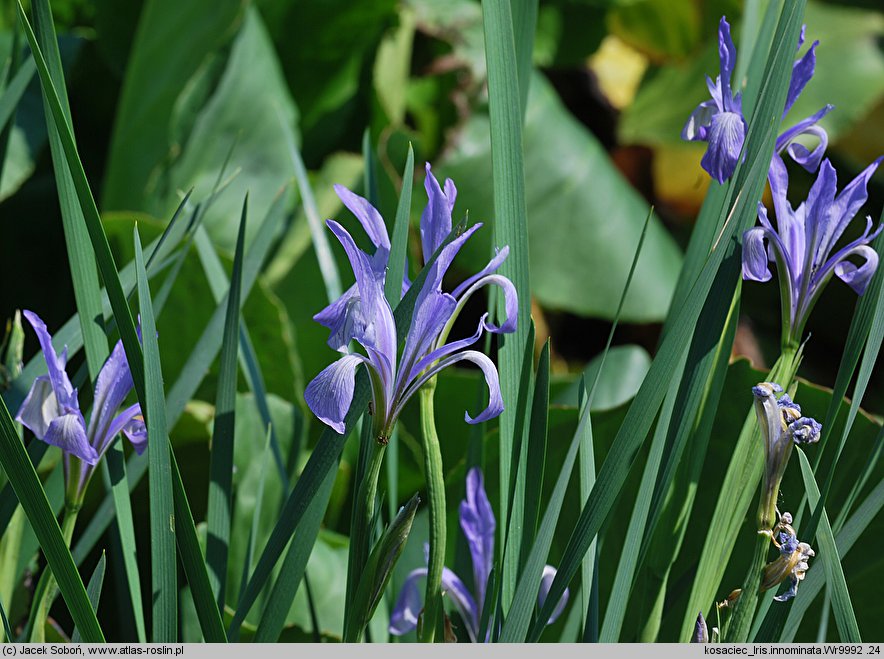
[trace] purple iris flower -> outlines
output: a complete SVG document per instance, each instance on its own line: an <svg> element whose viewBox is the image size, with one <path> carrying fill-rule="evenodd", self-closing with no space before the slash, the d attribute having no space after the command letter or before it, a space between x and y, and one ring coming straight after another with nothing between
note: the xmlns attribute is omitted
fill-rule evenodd
<svg viewBox="0 0 884 659"><path fill-rule="evenodd" d="M460 578L448 568L443 568L442 583L443 592L450 597L461 617L471 640L475 643L479 636L483 609L486 599L486 588L493 563L496 520L483 485L483 476L480 469L474 468L468 472L466 482L466 497L460 504L460 524L468 543L473 565L473 581L476 589L472 594ZM400 636L416 629L422 608L422 593L417 581L426 577L427 568L418 568L408 574L390 618L389 633ZM548 564L543 571L538 599L539 607L543 606L557 571ZM552 623L561 615L569 599L569 592L567 588L548 622Z"/></svg>
<svg viewBox="0 0 884 659"><path fill-rule="evenodd" d="M80 409L77 391L73 387L65 370L67 358L66 347L59 356L52 345L52 339L45 324L38 315L30 311L23 311L24 315L36 332L47 366L48 374L36 378L16 417L17 421L31 430L38 439L63 449L66 483L75 488L76 495L81 496L95 466L106 451L117 434L121 432L131 441L136 452L140 454L146 449L147 433L140 407L137 403L119 411L134 385L122 344L119 340L99 373L95 387L93 409L88 426ZM78 458L81 462L76 477L70 473L70 456ZM71 484L71 477L79 478L75 484Z"/></svg>
<svg viewBox="0 0 884 659"><path fill-rule="evenodd" d="M489 391L489 405L473 419L466 413L467 423L478 423L498 416L504 410L497 371L492 361L482 353L467 348L478 341L483 332L506 333L515 331L518 303L515 288L509 279L495 273L508 254L508 247L501 248L483 270L462 283L450 293L442 291L442 280L456 255L463 245L482 224L473 225L443 248L432 266L416 300L410 328L404 337L397 336L392 309L384 294L390 242L382 216L368 201L341 186L336 186L337 195L360 222L374 245L374 254L370 255L358 248L349 232L337 222L328 219L327 225L342 244L355 274L356 283L338 299L313 317L330 331L329 346L345 355L317 375L305 389L305 401L317 417L340 434L345 430L344 419L353 399L356 367L366 365L372 388L372 412L376 440L385 444L405 403L429 380L446 367L460 361L471 361L482 369ZM424 262L428 262L452 231L452 211L456 196L455 186L449 178L441 188L427 163L425 186L429 201L423 212L420 225ZM455 320L472 294L489 284L499 286L504 294L506 319L499 327L490 323L486 313L480 318L476 332L471 337L449 342L448 336ZM358 343L366 352L349 352L350 341ZM411 287L407 279L402 282L402 296ZM401 356L398 349L404 339Z"/></svg>
<svg viewBox="0 0 884 659"><path fill-rule="evenodd" d="M722 16L719 26L719 47L720 73L714 82L707 76L706 80L711 99L700 103L690 116L682 131L682 140L708 142L708 148L701 161L702 166L719 184L730 178L737 166L748 126L742 112L741 92L734 93L730 84L736 62L736 51L726 18ZM775 149L778 154L784 151L809 171L815 171L825 151L828 141L826 131L815 124L834 107L828 104L813 115L799 122L778 137ZM814 74L816 57L815 50L819 43L815 41L803 56L794 63L783 115L783 119ZM801 135L810 135L818 139L818 145L812 150L794 141ZM798 45L799 50L805 41L805 31L802 27Z"/></svg>
<svg viewBox="0 0 884 659"><path fill-rule="evenodd" d="M743 279L764 282L772 278L768 263L775 262L781 289L784 325L793 341L798 341L808 317L822 290L833 274L849 285L859 295L863 294L878 265L878 254L869 244L881 230L881 226L872 231L872 218L867 216L865 229L859 237L835 251L835 245L867 199L867 183L881 162L880 158L867 167L837 195L837 174L828 159L824 160L806 201L793 209L787 198L788 176L784 162L776 154L772 159L769 174L777 225L776 230L769 219L764 205L759 202L758 215L761 226L750 229L744 234L742 257ZM850 262L849 257L862 259L860 266Z"/></svg>

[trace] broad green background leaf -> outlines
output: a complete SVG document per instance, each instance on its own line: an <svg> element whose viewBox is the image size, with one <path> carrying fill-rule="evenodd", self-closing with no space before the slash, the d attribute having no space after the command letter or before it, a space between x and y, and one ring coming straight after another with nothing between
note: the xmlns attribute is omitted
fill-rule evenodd
<svg viewBox="0 0 884 659"><path fill-rule="evenodd" d="M148 0L144 4L130 53L116 117L103 191L102 208L106 210L154 210L157 171L181 147L173 143L171 125L173 111L180 95L193 77L217 49L229 41L240 18L243 4L240 0L225 0L218 2L208 0L180 3L175 0Z"/></svg>
<svg viewBox="0 0 884 659"><path fill-rule="evenodd" d="M207 213L204 222L217 244L233 248L238 224L238 213L232 211L248 190L250 197L250 215L263 218L278 191L291 177L291 164L284 130L292 130L297 115L266 28L258 12L253 8L247 10L242 26L234 39L226 67L210 97L194 117L181 117L181 122L193 121L180 156L170 168L164 207L172 207L179 202L179 191L193 188L196 198L206 197L216 184L219 166L225 159L232 145L236 143L231 160L231 169L239 169L238 174ZM254 222L247 235L252 236L257 229ZM197 75L212 75L205 70Z"/></svg>
<svg viewBox="0 0 884 659"><path fill-rule="evenodd" d="M638 390L650 365L651 358L643 348L637 345L613 346L608 352L603 373L596 387L591 409L595 411L614 408L632 399ZM580 377L568 376L574 381L553 400L555 404L577 407ZM583 372L583 377L587 383L593 383L601 363L601 355L591 360Z"/></svg>
<svg viewBox="0 0 884 659"><path fill-rule="evenodd" d="M532 294L546 307L605 318L613 316L649 206L616 170L600 143L566 111L548 82L535 74L531 84L524 133L531 283ZM653 218L636 271L636 285L628 294L621 318L625 321L648 322L662 319L667 310L681 262L679 251L669 233ZM455 180L458 187L457 215L469 210L471 221L490 221L494 218L490 198L491 176L487 117L476 114L467 124L458 146L444 161L441 172ZM462 252L461 266L480 269L487 261L489 233L480 232Z"/></svg>

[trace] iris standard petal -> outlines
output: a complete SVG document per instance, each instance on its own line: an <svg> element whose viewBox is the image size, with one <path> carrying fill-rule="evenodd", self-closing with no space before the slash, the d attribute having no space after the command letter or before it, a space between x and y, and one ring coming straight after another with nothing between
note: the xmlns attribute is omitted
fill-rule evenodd
<svg viewBox="0 0 884 659"><path fill-rule="evenodd" d="M813 149L809 149L801 143L795 142L790 143L786 148L786 153L798 164L809 172L814 172L818 167L824 155L828 145L828 134L821 126L811 126L803 130L803 135L811 135L817 139L817 144Z"/></svg>
<svg viewBox="0 0 884 659"><path fill-rule="evenodd" d="M769 231L762 227L755 227L746 231L743 236L742 259L742 279L762 282L766 282L772 278L772 274L769 268L769 260L767 248L765 244Z"/></svg>
<svg viewBox="0 0 884 659"><path fill-rule="evenodd" d="M355 371L360 362L367 361L364 357L357 355L345 355L319 373L307 386L304 394L307 405L318 418L340 434L344 433L345 428L344 419L352 402L355 384Z"/></svg>
<svg viewBox="0 0 884 659"><path fill-rule="evenodd" d="M400 384L404 385L415 376L414 365L420 360L421 356L431 350L442 329L448 321L456 307L456 302L452 296L432 288L426 283L416 303L409 331L405 339L405 345L403 350L402 361L403 368L400 374Z"/></svg>
<svg viewBox="0 0 884 659"><path fill-rule="evenodd" d="M878 266L879 257L875 249L865 244L851 249L835 266L834 271L835 275L850 286L858 295L862 295L865 291ZM865 260L859 266L847 260L847 256L856 256Z"/></svg>
<svg viewBox="0 0 884 659"><path fill-rule="evenodd" d="M52 420L63 414L59 407L55 394L48 376L40 376L35 379L27 396L18 411L15 420L31 430L38 439L43 440Z"/></svg>
<svg viewBox="0 0 884 659"><path fill-rule="evenodd" d="M542 610L558 570L549 565L545 565L543 570L538 598L539 606ZM569 589L566 588L563 594L552 613L547 624L552 624L560 616L567 604L570 596Z"/></svg>
<svg viewBox="0 0 884 659"><path fill-rule="evenodd" d="M422 290L441 290L444 277L456 256L462 247L477 230L482 227L482 223L477 223L467 229L459 236L454 239L441 250L438 257L433 264L424 284L425 288Z"/></svg>
<svg viewBox="0 0 884 659"><path fill-rule="evenodd" d="M68 408L79 409L79 405L74 392L73 387L64 369L65 365L64 360L59 358L52 345L52 340L46 325L37 314L26 309L23 314L32 326L36 334L47 365L48 376L61 408Z"/></svg>
<svg viewBox="0 0 884 659"><path fill-rule="evenodd" d="M819 40L814 42L800 59L794 62L783 116L784 117L788 112L814 74L816 59L816 55L815 51L819 44Z"/></svg>
<svg viewBox="0 0 884 659"><path fill-rule="evenodd" d="M85 462L91 465L95 465L100 457L88 440L85 427L82 417L79 413L71 412L55 418L51 422L43 439L47 443L61 448L64 452L78 457Z"/></svg>
<svg viewBox="0 0 884 659"><path fill-rule="evenodd" d="M421 214L420 229L424 263L428 263L434 253L451 232L452 228L452 212L456 190L453 183L447 180L445 184L445 192L440 186L438 181L432 173L430 163L426 163L425 189L428 196L428 203Z"/></svg>
<svg viewBox="0 0 884 659"><path fill-rule="evenodd" d="M834 224L830 219L830 210L834 200L837 187L837 175L828 158L821 163L817 177L809 191L806 203L806 215L807 231L810 237L806 248L813 254L813 263L818 264L823 262L828 251L827 245L833 242L831 238L834 234Z"/></svg>
<svg viewBox="0 0 884 659"><path fill-rule="evenodd" d="M466 497L460 504L459 511L460 525L467 540L472 560L476 598L480 608L484 605L487 583L493 564L496 520L484 487L482 471L477 468L471 468L466 476Z"/></svg>
<svg viewBox="0 0 884 659"><path fill-rule="evenodd" d="M362 331L365 325L365 320L361 312L357 285L354 284L337 299L313 316L314 320L331 331L326 343L334 350L346 353L351 340Z"/></svg>
<svg viewBox="0 0 884 659"><path fill-rule="evenodd" d="M389 253L390 247L390 242L386 226L382 217L375 207L366 199L354 193L342 185L334 184L334 190L342 202L360 222L376 248L382 249Z"/></svg>
<svg viewBox="0 0 884 659"><path fill-rule="evenodd" d="M730 83L733 71L736 65L736 49L731 36L730 27L725 17L723 15L719 24L719 41L720 81L723 100L725 110L729 111L733 109L729 104L732 98Z"/></svg>
<svg viewBox="0 0 884 659"><path fill-rule="evenodd" d="M122 341L117 341L110 355L100 371L96 382L92 415L89 425L88 432L99 455L103 454L105 448L116 433L107 436L115 415L132 389L134 385Z"/></svg>
<svg viewBox="0 0 884 659"><path fill-rule="evenodd" d="M332 220L327 220L327 225L337 238L344 248L355 276L361 304L361 310L367 320L372 319L380 296L382 297L376 276L371 266L370 260L367 254L357 247L351 235L338 223Z"/></svg>
<svg viewBox="0 0 884 659"><path fill-rule="evenodd" d="M831 250L848 225L868 199L867 185L870 178L874 174L883 158L879 157L850 182L844 188L837 196L832 204L830 214L830 221L832 228L826 252Z"/></svg>
<svg viewBox="0 0 884 659"><path fill-rule="evenodd" d="M745 137L745 121L741 115L733 112L722 112L713 116L708 135L709 146L701 161L701 165L706 172L721 184L730 177L736 169Z"/></svg>

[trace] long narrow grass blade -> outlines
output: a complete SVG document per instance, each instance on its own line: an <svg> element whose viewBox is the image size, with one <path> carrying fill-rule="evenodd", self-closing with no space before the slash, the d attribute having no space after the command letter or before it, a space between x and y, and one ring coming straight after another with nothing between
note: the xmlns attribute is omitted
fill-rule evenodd
<svg viewBox="0 0 884 659"><path fill-rule="evenodd" d="M845 354L848 349L858 352L861 341L865 338L865 345L847 419L839 441L830 459L819 502L816 506L806 529L801 530L809 537L815 535L820 518L820 512L825 505L833 483L837 465L863 400L879 355L884 335L884 273L877 273L871 290L867 290L867 294L862 297L857 309L855 317L860 328L856 333L860 337L856 343L845 346ZM880 240L876 241L876 248L884 247L884 238L879 236ZM852 377L856 362L854 357L851 368L847 369ZM836 400L833 395L833 404L841 402L841 395ZM870 325L864 338L863 331L868 323ZM825 448L821 444L820 451Z"/></svg>
<svg viewBox="0 0 884 659"><path fill-rule="evenodd" d="M220 610L225 605L226 581L233 504L233 481L234 435L237 379L237 364L240 322L240 304L242 277L242 266L247 218L248 196L246 196L243 206L227 303L227 310L223 336L210 460L210 479L208 496L206 561L213 590Z"/></svg>
<svg viewBox="0 0 884 659"><path fill-rule="evenodd" d="M177 380L170 390L166 402L168 423L172 426L177 422L184 410L187 402L193 397L220 349L226 308L226 300L217 306L211 319L191 353ZM242 301L246 299L257 278L258 273L269 251L284 215L284 197L279 195L269 210L260 228L254 237L244 260L242 294ZM102 501L92 519L82 533L73 551L79 565L114 519L113 499L109 496ZM130 492L140 481L147 469L147 461L133 457L127 464Z"/></svg>
<svg viewBox="0 0 884 659"><path fill-rule="evenodd" d="M208 571L201 551L194 520L188 501L178 465L170 443L168 444L172 471L172 481L174 505L174 527L183 568L190 587L201 630L206 641L214 643L222 643L227 641L222 619L210 584Z"/></svg>
<svg viewBox="0 0 884 659"><path fill-rule="evenodd" d="M310 502L296 533L290 544L280 570L279 576L274 584L264 609L255 637L255 641L273 643L277 642L285 624L286 617L302 581L306 584L305 571L313 546L313 541L320 529L325 510L325 504L330 496L335 480L336 470L330 470L313 500Z"/></svg>
<svg viewBox="0 0 884 659"><path fill-rule="evenodd" d="M53 112L44 112L52 157L75 298L79 314L89 372L94 382L108 354L108 344L102 325L94 320L103 318L101 311L101 287L99 283L95 258L83 220L83 212L80 207L69 164L66 160L61 134L71 122L70 110L65 87L61 60L49 0L35 0L32 4L36 36L43 50L47 66L65 117L65 122L53 117ZM44 80L44 107L48 102L49 93Z"/></svg>
<svg viewBox="0 0 884 659"><path fill-rule="evenodd" d="M528 435L526 481L524 491L524 523L521 546L525 548L532 546L540 519L540 505L542 497L548 433L549 383L550 357L550 342L546 341L538 363L530 421L530 429Z"/></svg>
<svg viewBox="0 0 884 659"><path fill-rule="evenodd" d="M385 283L385 296L391 305L395 305L401 297L402 284L406 269L407 248L414 174L414 153L411 144L409 144L408 153L402 177L402 183L392 235L390 255Z"/></svg>
<svg viewBox="0 0 884 659"><path fill-rule="evenodd" d="M114 500L121 550L127 582L126 587L128 591L131 604L131 612L134 619L137 639L142 643L147 641L143 610L141 586L137 558L137 549L129 490L124 453L120 441L116 441L105 455L103 472Z"/></svg>
<svg viewBox="0 0 884 659"><path fill-rule="evenodd" d="M819 544L819 558L823 563L832 598L832 608L842 642L849 643L861 643L860 633L841 564L837 547L825 508L821 507L820 523L816 538ZM820 493L809 461L801 449L795 451L798 455L801 471L810 505L815 507L820 501Z"/></svg>
<svg viewBox="0 0 884 659"><path fill-rule="evenodd" d="M590 411L595 393L619 320L620 315L641 253L651 214L649 214L642 231L607 341L597 373L581 410L579 422L537 534L519 579L509 613L504 622L499 638L500 642L523 642L528 634L531 616L539 590L542 570L548 556L559 515L578 449L592 450L592 436ZM538 639L545 624L534 627L534 640ZM549 612L540 614L544 622L551 618L552 607ZM563 588L553 602L557 604L563 593Z"/></svg>
<svg viewBox="0 0 884 659"><path fill-rule="evenodd" d="M170 447L166 417L166 409L156 327L144 263L142 246L136 225L134 232L135 255L138 295L144 347L144 410L148 438L150 511L152 608L153 612L152 642L172 643L177 641L177 569L175 553L175 522L171 470Z"/></svg>
<svg viewBox="0 0 884 659"><path fill-rule="evenodd" d="M84 639L91 643L104 641L104 637L70 553L36 472L19 438L8 410L4 402L0 399L0 463L14 489L46 558L75 624L80 628Z"/></svg>
<svg viewBox="0 0 884 659"><path fill-rule="evenodd" d="M589 614L593 592L593 584L597 579L597 542L593 541L581 563L581 585L579 594L580 610L584 638L591 636L594 640L598 640L598 620L591 621ZM579 455L579 485L581 506L585 504L595 483L596 471L594 445L591 423L586 425L586 430L580 440ZM581 392L583 398L587 395L584 385Z"/></svg>
<svg viewBox="0 0 884 659"><path fill-rule="evenodd" d="M534 48L535 34L538 11L538 0L513 0L512 5L512 15L514 40L516 55L516 66L520 95L520 107L523 119L527 103L531 74L533 66L532 57Z"/></svg>
<svg viewBox="0 0 884 659"><path fill-rule="evenodd" d="M106 564L106 556L103 550L99 561L91 577L87 586L87 595L93 609L97 614L105 574ZM75 628L71 639L73 643L81 643L83 639L78 628Z"/></svg>
<svg viewBox="0 0 884 659"><path fill-rule="evenodd" d="M4 634L4 639L10 640L14 638L12 633L6 612L4 607L2 601L0 601L0 621L2 621L3 628Z"/></svg>
<svg viewBox="0 0 884 659"><path fill-rule="evenodd" d="M656 427L636 499L633 507L627 532L616 570L611 594L608 601L599 639L603 643L612 643L620 640L621 629L626 616L626 611L633 584L645 533L653 493L660 469L666 443L667 433L681 385L681 379L677 377L672 380ZM683 370L677 367L676 372Z"/></svg>
<svg viewBox="0 0 884 659"><path fill-rule="evenodd" d="M15 73L9 83L2 91L2 95L0 95L0 129L4 129L13 116L16 109L28 85L36 70L33 60L28 59L24 62Z"/></svg>
<svg viewBox="0 0 884 659"><path fill-rule="evenodd" d="M339 298L342 292L340 278L335 260L330 247L323 224L321 220L316 202L301 155L295 142L295 136L283 118L281 111L277 111L285 133L295 176L304 210L306 216L323 281L326 289L327 297L330 301Z"/></svg>
<svg viewBox="0 0 884 659"><path fill-rule="evenodd" d="M328 474L336 465L348 435L352 432L354 425L366 408L370 397L370 386L364 372L360 372L355 383L353 402L345 419L345 431L342 435L329 428L324 430L301 475L283 506L278 520L264 548L247 587L240 595L237 609L229 627L231 640L235 640L246 616L271 575L273 569L301 522L308 507L314 503L318 491ZM393 312L398 335L403 335L410 323L418 293L422 288L430 270L443 249L463 231L463 225L458 225L438 248ZM306 534L300 541L312 546L316 536L306 539ZM323 510L328 499L322 499Z"/></svg>
<svg viewBox="0 0 884 659"><path fill-rule="evenodd" d="M144 400L144 372L141 348L127 301L118 275L118 271L102 226L98 210L78 154L71 126L54 85L49 69L36 37L19 0L16 0L16 7L34 58L44 94L44 99L51 113L55 129L51 132L59 137L71 176L75 193L93 248L97 265L103 279L119 330L139 400ZM97 280L86 290L96 292L100 290ZM81 320L84 336L93 331ZM85 253L85 246L77 248L81 255ZM83 307L78 299L78 309ZM101 341L105 340L102 332Z"/></svg>
<svg viewBox="0 0 884 659"><path fill-rule="evenodd" d="M283 455L270 413L264 377L249 331L243 318L239 324L239 360L250 390L255 394L255 400L263 425L270 427L271 448L279 476L286 490L290 487ZM221 304L226 298L230 285L224 268L207 232L200 228L195 235L195 242L202 265L216 303Z"/></svg>
<svg viewBox="0 0 884 659"><path fill-rule="evenodd" d="M527 209L524 186L521 101L510 0L488 0L482 3L489 96L489 109L491 137L494 208L494 241L496 245L508 245L511 252L499 271L513 282L520 302L516 332L502 340L498 356L501 388L505 409L500 418L500 478L501 496L499 521L507 520L521 528L522 520L509 514L507 498L516 432L521 432L516 416L516 402L519 395L522 364L530 323L530 290L527 233ZM519 555L514 550L503 564L500 581L504 613L509 609L518 577ZM500 528L501 537L507 537L507 528ZM499 301L498 314L503 312Z"/></svg>

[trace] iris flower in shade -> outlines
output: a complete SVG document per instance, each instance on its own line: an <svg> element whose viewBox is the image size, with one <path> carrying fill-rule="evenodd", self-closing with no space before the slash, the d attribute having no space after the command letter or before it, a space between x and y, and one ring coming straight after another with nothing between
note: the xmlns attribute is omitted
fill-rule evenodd
<svg viewBox="0 0 884 659"><path fill-rule="evenodd" d="M777 225L775 229L763 204L759 203L758 215L761 225L746 231L743 238L742 269L744 279L762 282L772 279L769 263L775 263L780 284L784 337L795 343L799 342L805 323L822 290L833 274L849 285L859 295L863 294L878 265L878 254L869 244L881 230L880 226L873 231L871 217L866 217L866 226L861 235L836 251L835 246L868 197L866 185L881 161L881 157L871 164L837 194L837 174L828 159L824 160L806 201L793 209L787 198L788 175L782 158L773 156L769 173ZM862 260L860 265L851 262L851 258Z"/></svg>
<svg viewBox="0 0 884 659"><path fill-rule="evenodd" d="M147 433L138 403L121 410L124 402L133 387L133 381L121 341L119 340L99 373L95 387L93 409L88 426L80 409L77 391L72 385L66 372L67 350L58 355L52 345L52 339L44 322L33 312L24 310L24 315L36 333L47 365L48 375L37 376L15 419L31 430L38 439L62 449L64 454L65 480L76 496L80 497L96 465L117 435L122 432L132 443L137 453L142 454L146 447ZM71 473L71 457L79 459L75 474Z"/></svg>
<svg viewBox="0 0 884 659"><path fill-rule="evenodd" d="M690 116L682 131L682 140L708 142L708 148L701 161L702 166L719 184L730 178L737 166L748 126L743 115L741 93L732 90L732 77L736 62L736 51L726 19L722 16L719 26L719 49L720 71L714 82L707 76L706 80L711 99L700 103ZM786 152L809 171L815 171L827 146L828 138L825 130L815 124L834 107L827 104L813 115L799 122L778 137L775 149L777 153ZM803 56L794 63L783 114L784 118L814 74L816 56L815 51L819 42L815 41ZM819 141L812 151L794 140L801 135L810 135ZM804 42L805 32L803 27L797 44L800 49Z"/></svg>
<svg viewBox="0 0 884 659"><path fill-rule="evenodd" d="M816 554L807 543L798 541L794 530L791 526L792 518L789 513L784 513L778 526L778 534L779 542L774 540L780 552L779 556L765 567L760 588L763 591L772 588L789 579L790 583L789 589L781 595L773 597L775 601L784 602L792 598L796 595L799 582L804 579L806 572L809 568L808 560Z"/></svg>
<svg viewBox="0 0 884 659"><path fill-rule="evenodd" d="M484 332L507 333L515 331L518 303L515 288L508 279L495 273L508 254L508 247L501 248L483 270L464 281L450 293L443 291L442 281L458 251L482 224L474 225L448 243L440 252L416 298L411 325L404 337L397 335L392 309L384 294L390 243L382 217L368 201L338 185L336 191L344 204L359 220L375 247L371 256L359 248L348 231L336 221L328 220L326 224L343 245L357 282L337 300L313 317L330 330L329 345L344 355L321 372L306 386L305 397L307 404L318 418L339 433L345 432L344 419L353 399L356 369L361 364L367 368L372 388L372 412L375 438L385 444L405 403L429 380L446 367L460 361L471 361L482 370L489 390L489 405L474 418L466 414L467 423L479 423L498 416L504 410L496 367L487 356L468 347L477 342ZM456 196L455 186L449 178L442 189L428 165L425 184L429 201L422 214L420 226L424 261L428 262L452 232L452 211ZM490 284L500 287L504 295L506 319L499 327L490 323L485 313L479 320L477 330L471 337L448 342L450 330L468 299L479 289ZM358 343L365 353L349 352L350 341ZM402 295L410 288L410 282L403 280ZM401 354L397 348L404 342Z"/></svg>
<svg viewBox="0 0 884 659"><path fill-rule="evenodd" d="M473 566L473 582L475 587L472 593L455 573L447 568L443 568L442 583L443 593L450 597L461 617L471 641L476 642L479 636L483 610L486 600L486 590L493 563L496 520L483 485L483 476L481 470L474 468L468 472L466 482L466 498L459 504L460 524L468 543ZM400 636L416 629L422 608L422 592L417 582L427 576L427 568L418 568L408 574L390 618L389 633ZM556 573L555 569L547 565L543 571L537 604L542 608ZM567 604L570 592L566 589L548 622L553 623L561 614Z"/></svg>
<svg viewBox="0 0 884 659"><path fill-rule="evenodd" d="M752 388L755 401L755 408L764 444L765 462L761 504L759 508L759 531L769 531L774 523L779 487L794 444L816 443L820 438L821 424L811 418L802 416L800 406L793 402L786 393L777 399L777 394L783 391L777 383L763 382Z"/></svg>

